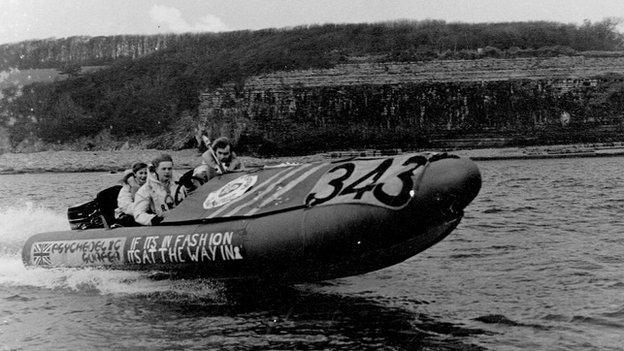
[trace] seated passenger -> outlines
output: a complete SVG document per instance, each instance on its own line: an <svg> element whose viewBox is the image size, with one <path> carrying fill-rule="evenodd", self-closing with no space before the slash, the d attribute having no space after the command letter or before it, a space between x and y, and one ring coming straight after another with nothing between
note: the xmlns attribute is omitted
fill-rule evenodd
<svg viewBox="0 0 624 351"><path fill-rule="evenodd" d="M142 162L133 164L131 171L127 171L122 180L122 186L117 197L117 208L115 212L116 223L125 226L135 225L133 208L134 204L135 195L141 186L145 184L148 176L148 165Z"/></svg>
<svg viewBox="0 0 624 351"><path fill-rule="evenodd" d="M164 213L177 205L174 200L177 186L173 180L173 175L172 171L173 165L173 161L171 156L167 154L163 154L152 160L152 166L155 172L149 174L146 182L137 192L135 196L134 209L134 218L137 223L144 225L155 225L161 222L164 218ZM187 195L183 188L180 195L178 193L178 199L182 199Z"/></svg>
<svg viewBox="0 0 624 351"><path fill-rule="evenodd" d="M225 137L220 137L213 142L211 148L202 154L202 164L196 168L193 174L194 177L202 178L206 181L220 174L243 170L244 168L242 163L236 156L232 149L229 139Z"/></svg>

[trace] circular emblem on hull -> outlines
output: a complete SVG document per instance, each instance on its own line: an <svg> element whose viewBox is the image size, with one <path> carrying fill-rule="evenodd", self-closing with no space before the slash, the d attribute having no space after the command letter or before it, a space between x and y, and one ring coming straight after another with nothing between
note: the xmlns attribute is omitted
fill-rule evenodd
<svg viewBox="0 0 624 351"><path fill-rule="evenodd" d="M229 182L219 189L209 194L203 204L204 209L209 209L221 206L241 196L257 182L257 175L250 175L246 174Z"/></svg>

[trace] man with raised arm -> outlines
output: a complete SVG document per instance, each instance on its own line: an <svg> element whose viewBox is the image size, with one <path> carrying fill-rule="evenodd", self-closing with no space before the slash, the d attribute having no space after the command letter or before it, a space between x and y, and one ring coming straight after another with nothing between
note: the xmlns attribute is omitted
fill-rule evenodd
<svg viewBox="0 0 624 351"><path fill-rule="evenodd" d="M244 167L241 161L236 156L232 150L232 146L229 139L226 137L220 137L214 141L207 151L202 154L202 165L196 168L193 174L196 177L201 178L205 181L209 180L214 177L221 174L238 171L242 171Z"/></svg>

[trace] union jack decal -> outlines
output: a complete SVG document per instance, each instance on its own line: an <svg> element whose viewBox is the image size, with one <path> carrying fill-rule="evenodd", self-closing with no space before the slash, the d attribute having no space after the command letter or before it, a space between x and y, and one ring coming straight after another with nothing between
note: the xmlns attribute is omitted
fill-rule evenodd
<svg viewBox="0 0 624 351"><path fill-rule="evenodd" d="M33 254L32 256L34 265L38 265L42 266L47 265L51 265L50 253L52 245L51 243L37 243L33 245Z"/></svg>

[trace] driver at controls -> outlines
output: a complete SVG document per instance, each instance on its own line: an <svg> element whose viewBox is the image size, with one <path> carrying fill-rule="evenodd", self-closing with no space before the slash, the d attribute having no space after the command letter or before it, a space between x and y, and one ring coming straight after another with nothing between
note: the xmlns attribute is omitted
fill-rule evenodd
<svg viewBox="0 0 624 351"><path fill-rule="evenodd" d="M220 174L234 172L243 171L244 169L243 163L238 159L232 148L230 140L226 137L220 137L213 142L210 151L210 149L202 154L202 165L196 167L193 173L193 178L200 179L202 183L204 183Z"/></svg>
<svg viewBox="0 0 624 351"><path fill-rule="evenodd" d="M186 196L186 192L183 188L181 193L176 194L177 185L172 178L173 161L171 156L167 154L161 154L152 161L153 173L150 173L146 182L137 192L135 196L134 209L134 217L136 222L143 225L155 225L161 222L164 218L164 213L173 208L177 205L174 199L174 193L179 201Z"/></svg>

